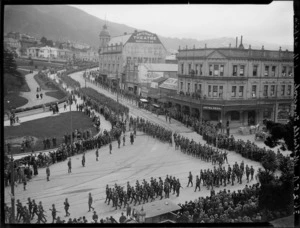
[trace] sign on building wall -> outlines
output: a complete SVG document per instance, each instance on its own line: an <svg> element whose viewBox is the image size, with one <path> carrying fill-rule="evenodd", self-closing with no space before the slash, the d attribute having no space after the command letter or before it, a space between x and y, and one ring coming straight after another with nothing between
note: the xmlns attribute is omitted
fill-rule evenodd
<svg viewBox="0 0 300 228"><path fill-rule="evenodd" d="M159 39L156 34L150 33L151 32L141 31L143 32L139 32L135 33L129 38L128 43L161 43Z"/></svg>
<svg viewBox="0 0 300 228"><path fill-rule="evenodd" d="M221 110L221 108L219 107L207 106L203 106L203 109L208 110Z"/></svg>

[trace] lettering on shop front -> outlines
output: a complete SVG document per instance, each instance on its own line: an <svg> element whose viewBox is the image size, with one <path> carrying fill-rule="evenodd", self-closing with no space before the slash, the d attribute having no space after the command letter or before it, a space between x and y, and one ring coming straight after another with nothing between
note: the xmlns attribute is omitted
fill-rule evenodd
<svg viewBox="0 0 300 228"><path fill-rule="evenodd" d="M203 109L210 110L221 110L221 108L219 107L203 106Z"/></svg>

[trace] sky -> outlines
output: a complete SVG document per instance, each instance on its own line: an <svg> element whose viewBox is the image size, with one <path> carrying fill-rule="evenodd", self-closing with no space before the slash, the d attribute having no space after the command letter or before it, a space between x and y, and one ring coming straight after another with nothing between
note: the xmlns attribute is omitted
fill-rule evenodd
<svg viewBox="0 0 300 228"><path fill-rule="evenodd" d="M165 37L192 38L200 40L224 37L234 37L242 35L245 39L249 40L280 44L293 45L293 1L279 1L266 5L177 5L71 5L99 18L109 21L127 25L135 28L149 31Z"/></svg>

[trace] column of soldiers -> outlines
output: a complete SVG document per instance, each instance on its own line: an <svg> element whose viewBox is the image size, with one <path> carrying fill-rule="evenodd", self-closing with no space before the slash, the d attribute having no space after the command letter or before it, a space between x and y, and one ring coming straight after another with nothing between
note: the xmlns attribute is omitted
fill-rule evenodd
<svg viewBox="0 0 300 228"><path fill-rule="evenodd" d="M252 165L250 168L248 165L244 166L244 162L242 161L239 165L236 161L232 168L229 164L226 171L225 166L216 168L216 165L212 170L208 169L200 170L200 175L196 175L196 182L195 191L194 189L195 193L197 189L201 190L200 185L202 181L202 186L206 186L209 191L209 189L213 190L215 187L219 187L223 185L225 187L230 184L233 186L235 182L239 184L242 184L242 180L244 175L246 175L247 184L248 182L253 180L255 171ZM192 188L193 186L193 177L191 173L191 171L188 177L188 184L187 186L188 188L190 183Z"/></svg>
<svg viewBox="0 0 300 228"><path fill-rule="evenodd" d="M56 142L56 137L51 138L53 139L49 138L44 138L43 140L44 150L52 148L51 147L51 140L54 148L55 146L56 148L57 143Z"/></svg>
<svg viewBox="0 0 300 228"><path fill-rule="evenodd" d="M46 216L44 212L43 206L41 200L37 205L34 199L32 201L29 197L27 203L25 203L29 206L23 206L19 199L17 199L16 208L16 213L17 211L16 218L16 222L20 222L23 221L23 223L31 223L32 219L33 220L36 214L37 218L37 224L44 223L48 222L47 221ZM11 220L11 209L9 208L5 205L4 209L6 214L5 219L10 220Z"/></svg>
<svg viewBox="0 0 300 228"><path fill-rule="evenodd" d="M203 139L207 141L208 144L212 144L217 147L221 149L225 149L227 150L234 151L240 154L244 157L248 158L255 161L261 161L261 158L272 150L258 147L255 143L248 140L246 142L240 139L236 140L233 136L234 135L229 136L224 134L217 134L211 131L211 130L207 130L203 132Z"/></svg>
<svg viewBox="0 0 300 228"><path fill-rule="evenodd" d="M201 145L200 143L196 143L193 139L191 140L180 135L176 133L173 134L175 145L175 150L181 149L179 150L182 152L188 154L207 162L212 162L213 165L217 165L222 166L225 162L225 160L228 164L227 152L225 151L221 151L210 146L206 145Z"/></svg>
<svg viewBox="0 0 300 228"><path fill-rule="evenodd" d="M162 197L169 198L172 191L178 197L180 193L180 188L182 188L179 179L171 176L169 178L168 174L163 182L160 176L158 180L155 178L151 177L151 179L148 183L144 178L141 185L137 179L135 186L131 186L128 181L126 189L125 191L124 186L120 186L116 184L112 188L107 185L106 188L106 199L105 201L109 206L112 201L112 206L117 210L118 206L121 209L123 205L124 208L130 204L134 203L134 206L138 205L154 201L156 198L163 199Z"/></svg>

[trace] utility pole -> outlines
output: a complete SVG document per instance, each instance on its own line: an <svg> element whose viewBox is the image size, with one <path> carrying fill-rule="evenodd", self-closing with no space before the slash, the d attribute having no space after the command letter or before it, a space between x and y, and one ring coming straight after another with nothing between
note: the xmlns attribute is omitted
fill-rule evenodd
<svg viewBox="0 0 300 228"><path fill-rule="evenodd" d="M73 138L72 123L72 113L71 109L72 101L72 95L71 93L70 106L70 111L71 119L70 117L71 121L71 138L70 136L71 140L71 157L72 155L72 150Z"/></svg>
<svg viewBox="0 0 300 228"><path fill-rule="evenodd" d="M118 92L119 88L119 83L118 72L116 73L117 85L117 103L119 103L119 98L118 100L119 97L118 96L119 90Z"/></svg>
<svg viewBox="0 0 300 228"><path fill-rule="evenodd" d="M13 155L11 149L10 143L7 143L8 154L9 153L11 153L11 210L12 208L11 213L11 223L14 224L15 222L15 199L14 186L15 182L14 177L14 164Z"/></svg>

